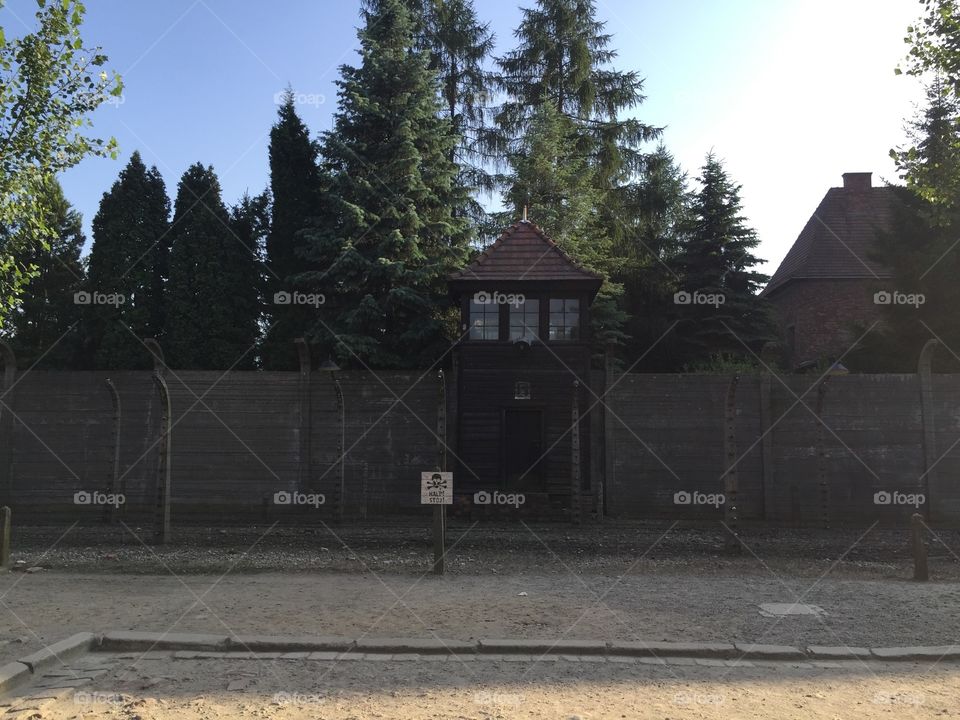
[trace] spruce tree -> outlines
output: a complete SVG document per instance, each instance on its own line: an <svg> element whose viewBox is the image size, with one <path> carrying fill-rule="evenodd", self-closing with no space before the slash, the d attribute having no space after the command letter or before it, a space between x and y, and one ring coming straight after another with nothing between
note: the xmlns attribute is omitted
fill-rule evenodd
<svg viewBox="0 0 960 720"><path fill-rule="evenodd" d="M673 295L678 279L672 266L690 224L690 207L692 198L687 186L687 177L665 146L661 145L645 160L645 169L638 181L615 189L600 210L606 217L600 222L612 232L612 255L617 259L611 278L624 286L623 306L629 318L623 329L628 338L623 354L628 364L638 372L672 372L678 370L674 353L675 335L670 331L674 313Z"/></svg>
<svg viewBox="0 0 960 720"><path fill-rule="evenodd" d="M260 261L256 246L238 235L235 228L243 229L243 223L251 223L248 210L241 205L231 218L222 200L219 181L212 168L198 163L191 166L181 178L175 203L168 289L167 324L164 346L168 362L172 368L197 369L247 369L254 365L260 308Z"/></svg>
<svg viewBox="0 0 960 720"><path fill-rule="evenodd" d="M493 94L493 80L485 64L494 47L495 39L488 23L480 23L472 0L408 0L415 28L415 41L418 48L429 54L429 66L438 76L442 115L448 118L461 141L450 149L449 160L460 165L459 182L473 194L466 208L455 210L482 222L487 218L476 197L477 193L494 191L494 180L488 168L490 158L485 149L489 143L491 129L489 117Z"/></svg>
<svg viewBox="0 0 960 720"><path fill-rule="evenodd" d="M105 369L149 368L152 361L138 338L161 337L165 324L164 292L168 271L171 238L169 220L170 204L162 177L156 167L146 168L138 152L134 152L126 166L110 190L104 194L92 224L93 242L89 258L88 291L106 294L122 294L126 300L120 305L89 307L84 314L84 338L88 360L95 367Z"/></svg>
<svg viewBox="0 0 960 720"><path fill-rule="evenodd" d="M457 180L457 169L449 154L458 141L448 118L440 117L435 74L428 68L429 57L414 46L413 23L403 0L368 0L362 9L363 28L359 31L361 61L358 67L344 66L339 84L339 106L333 130L324 136L324 161L331 173L331 186L325 202L325 213L304 236L309 242L307 258L324 270L306 273L303 279L326 298L311 338L341 363L379 367L407 367L429 364L449 348L451 313L445 285L446 276L463 264L470 230L466 219L455 215L452 209L463 206L466 194Z"/></svg>
<svg viewBox="0 0 960 720"><path fill-rule="evenodd" d="M680 280L674 316L680 321L676 327L681 363L688 367L701 367L727 355L752 362L752 353L759 354L764 343L772 337L772 322L766 303L757 295L767 277L752 269L761 262L752 252L760 241L742 213L741 187L731 180L721 161L711 152L707 157L699 178L700 188L695 195L691 210L691 225L675 263Z"/></svg>
<svg viewBox="0 0 960 720"><path fill-rule="evenodd" d="M890 151L907 186L892 189L898 202L893 203L893 221L891 227L879 233L872 257L891 271L892 279L876 285L878 290L895 291L905 296L922 296L923 302L893 303L880 306L882 323L871 331L851 356L851 367L865 371L914 372L923 346L930 338L939 338L948 348L935 356L939 370L956 371L960 364L952 355L960 350L960 334L955 319L955 309L960 303L960 288L956 281L960 268L960 254L956 234L960 224L960 206L955 199L960 186L960 138L957 101L938 76L927 90L927 105L908 126L911 148Z"/></svg>
<svg viewBox="0 0 960 720"><path fill-rule="evenodd" d="M261 351L264 367L268 369L296 369L297 357L294 340L304 335L313 322L309 308L291 304L277 304L272 301L277 294L297 290L292 279L307 269L302 254L303 242L298 234L306 225L307 219L320 213L321 176L317 165L318 151L316 143L310 139L308 130L296 112L293 93L289 89L283 96L278 112L278 118L271 130L269 148L271 207L269 231L266 240L266 278L265 290L268 330Z"/></svg>
<svg viewBox="0 0 960 720"><path fill-rule="evenodd" d="M22 261L36 267L36 273L25 289L8 320L10 324L5 334L11 343L21 367L75 369L78 363L80 306L74 296L84 287L84 270L80 255L85 242L80 215L65 198L60 183L50 177L44 184L39 205L46 213L42 223L47 233L44 239L45 250L39 245Z"/></svg>
<svg viewBox="0 0 960 720"><path fill-rule="evenodd" d="M636 72L623 72L610 67L617 54L610 45L612 36L605 32L605 23L597 20L594 0L538 0L535 9L523 9L523 18L515 34L519 45L498 60L497 84L508 96L496 115L505 143L523 136L542 102L552 103L558 113L577 123L577 151L591 155L597 187L606 188L630 178L631 174L642 170L644 154L640 149L641 144L657 137L661 131L632 117L622 117L623 113L641 104L643 81Z"/></svg>

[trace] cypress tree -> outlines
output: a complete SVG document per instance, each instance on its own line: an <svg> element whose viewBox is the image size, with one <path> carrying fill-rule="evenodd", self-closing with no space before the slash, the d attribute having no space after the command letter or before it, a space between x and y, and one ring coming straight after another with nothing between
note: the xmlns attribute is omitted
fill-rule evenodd
<svg viewBox="0 0 960 720"><path fill-rule="evenodd" d="M260 307L260 261L256 247L238 235L236 228L246 233L241 223L251 223L249 206L245 209L242 202L231 218L222 200L219 181L212 168L196 163L185 172L180 181L174 211L165 350L170 367L189 369L248 369L254 365Z"/></svg>
<svg viewBox="0 0 960 720"><path fill-rule="evenodd" d="M306 225L307 219L318 214L322 182L317 164L318 150L316 143L310 139L308 130L296 112L293 92L287 89L278 110L278 118L271 130L269 148L271 207L269 230L266 240L266 257L267 267L265 290L268 330L261 352L264 366L269 369L295 369L298 361L293 339L300 337L309 329L313 322L309 309L293 304L277 304L272 301L276 294L297 290L293 278L306 270L301 239L298 234Z"/></svg>
<svg viewBox="0 0 960 720"><path fill-rule="evenodd" d="M84 332L88 361L99 369L148 368L152 361L137 338L161 337L165 326L165 285L169 270L169 256L171 239L169 221L170 205L163 180L156 167L146 168L138 152L134 152L126 166L110 190L104 194L92 224L93 242L89 258L88 291L106 294L122 294L126 301L116 306L94 306L85 313Z"/></svg>
<svg viewBox="0 0 960 720"><path fill-rule="evenodd" d="M752 252L760 241L742 214L741 187L731 180L721 161L711 152L707 157L699 178L700 189L695 195L691 210L691 226L675 263L680 280L675 315L680 321L676 329L680 343L681 363L689 367L702 366L726 355L753 362L750 351L759 354L764 342L772 338L772 323L766 304L757 295L767 277L751 269L761 262Z"/></svg>
<svg viewBox="0 0 960 720"><path fill-rule="evenodd" d="M84 270L80 255L85 241L80 214L67 201L58 180L50 178L45 182L39 204L45 214L43 225L49 235L43 240L48 250L36 245L24 262L35 266L36 273L27 286L9 318L10 326L6 332L22 367L74 369L78 362L80 313L82 306L75 302L75 294L83 290Z"/></svg>
<svg viewBox="0 0 960 720"><path fill-rule="evenodd" d="M428 67L429 57L414 46L413 23L403 0L367 0L362 11L363 28L359 31L361 62L358 67L343 66L334 130L324 135L324 159L332 177L324 214L305 235L309 245L306 257L324 270L307 273L303 279L326 298L311 338L340 362L382 367L409 367L431 363L449 347L451 313L445 287L445 277L464 262L469 233L467 220L453 213L466 199L449 154L458 141L449 120L440 116L435 75Z"/></svg>

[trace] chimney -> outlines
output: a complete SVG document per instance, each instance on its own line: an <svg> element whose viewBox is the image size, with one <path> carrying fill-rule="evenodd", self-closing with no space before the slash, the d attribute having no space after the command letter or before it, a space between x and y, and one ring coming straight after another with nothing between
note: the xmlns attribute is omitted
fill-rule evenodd
<svg viewBox="0 0 960 720"><path fill-rule="evenodd" d="M872 172L849 172L843 174L843 186L845 190L853 192L863 192L871 189L872 185Z"/></svg>

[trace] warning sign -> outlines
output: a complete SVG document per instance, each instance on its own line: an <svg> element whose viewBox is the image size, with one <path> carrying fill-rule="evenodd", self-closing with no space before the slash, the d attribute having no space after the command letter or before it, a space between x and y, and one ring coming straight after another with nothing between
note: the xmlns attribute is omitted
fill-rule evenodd
<svg viewBox="0 0 960 720"><path fill-rule="evenodd" d="M453 472L421 472L421 504L442 505L450 505L453 501Z"/></svg>

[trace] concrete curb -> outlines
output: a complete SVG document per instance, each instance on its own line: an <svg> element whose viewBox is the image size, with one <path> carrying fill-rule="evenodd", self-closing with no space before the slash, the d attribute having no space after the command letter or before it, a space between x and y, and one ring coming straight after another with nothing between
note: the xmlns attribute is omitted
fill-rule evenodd
<svg viewBox="0 0 960 720"><path fill-rule="evenodd" d="M545 655L679 657L706 659L751 659L790 661L813 660L881 660L885 661L960 660L960 646L932 646L873 648L816 645L805 647L744 643L625 641L514 639L481 639L474 641L424 638L358 638L307 636L214 635L206 634L111 631L92 641L92 650L145 652L149 650L245 652L252 653L294 653L417 654L422 655L453 654L490 656L511 655Z"/></svg>
<svg viewBox="0 0 960 720"><path fill-rule="evenodd" d="M48 646L40 651L19 659L19 662L27 666L31 674L41 673L51 667L86 653L94 644L96 639L93 633L81 632Z"/></svg>
<svg viewBox="0 0 960 720"><path fill-rule="evenodd" d="M178 659L205 659L209 657L261 659L412 659L420 656L425 659L454 654L464 660L497 659L534 662L541 656L553 660L564 657L581 661L625 662L624 658L641 657L640 662L663 663L662 658L686 659L690 662L732 664L739 660L792 661L833 661L936 662L942 660L960 660L960 645L870 648L814 645L802 648L777 645L680 642L513 639L481 639L473 641L413 638L357 638L310 636L232 635L111 631L98 635L87 632L78 633L19 660L0 667L0 694L5 694L39 674L88 652L124 652L173 651Z"/></svg>

